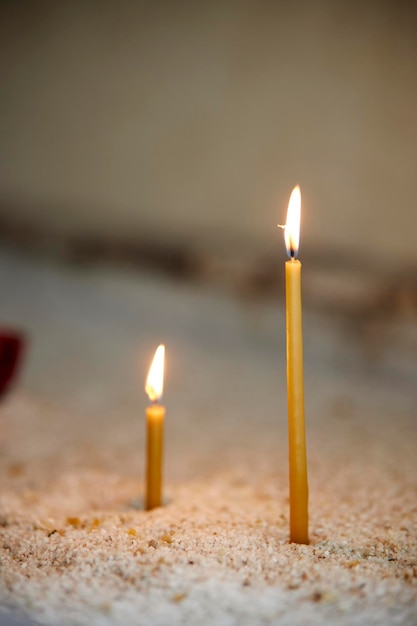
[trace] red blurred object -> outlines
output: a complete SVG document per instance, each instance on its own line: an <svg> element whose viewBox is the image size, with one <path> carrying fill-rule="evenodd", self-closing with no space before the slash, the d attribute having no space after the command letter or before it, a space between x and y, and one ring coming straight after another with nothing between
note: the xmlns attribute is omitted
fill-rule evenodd
<svg viewBox="0 0 417 626"><path fill-rule="evenodd" d="M19 332L0 329L0 399L6 393L12 383L15 379L19 369L25 345L25 338L23 334Z"/></svg>

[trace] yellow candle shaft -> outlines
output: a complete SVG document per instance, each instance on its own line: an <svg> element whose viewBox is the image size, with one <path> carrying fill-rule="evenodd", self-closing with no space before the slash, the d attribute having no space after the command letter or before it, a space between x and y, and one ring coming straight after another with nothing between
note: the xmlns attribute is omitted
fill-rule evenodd
<svg viewBox="0 0 417 626"><path fill-rule="evenodd" d="M162 500L162 477L163 455L163 437L164 427L165 407L155 404L146 408L147 432L147 448L146 471L145 509L148 510L161 506Z"/></svg>
<svg viewBox="0 0 417 626"><path fill-rule="evenodd" d="M286 326L287 348L287 383L288 405L289 457L290 504L290 541L298 543L308 543L308 486L304 410L303 340L302 331L301 278L301 264L299 260L292 259L286 262Z"/></svg>

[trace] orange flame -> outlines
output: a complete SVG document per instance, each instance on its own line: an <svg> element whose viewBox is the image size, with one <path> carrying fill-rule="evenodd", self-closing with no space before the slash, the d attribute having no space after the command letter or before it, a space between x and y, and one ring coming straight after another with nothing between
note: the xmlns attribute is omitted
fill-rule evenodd
<svg viewBox="0 0 417 626"><path fill-rule="evenodd" d="M164 369L165 345L161 344L157 348L151 365L149 371L145 386L145 390L150 400L153 402L159 401L162 396L163 390Z"/></svg>
<svg viewBox="0 0 417 626"><path fill-rule="evenodd" d="M301 194L300 187L297 185L292 192L289 201L286 224L284 227L284 236L287 253L290 258L296 258L298 253L300 233L301 202Z"/></svg>

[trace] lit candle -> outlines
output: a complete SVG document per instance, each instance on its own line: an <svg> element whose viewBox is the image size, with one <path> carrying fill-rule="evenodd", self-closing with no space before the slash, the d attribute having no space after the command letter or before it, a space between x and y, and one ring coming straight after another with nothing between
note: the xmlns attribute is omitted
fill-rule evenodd
<svg viewBox="0 0 417 626"><path fill-rule="evenodd" d="M290 506L290 542L309 544L308 527L308 485L304 409L303 341L302 328L301 279L301 263L297 258L299 242L301 205L301 195L300 188L296 185L291 194L288 207L287 220L284 229L285 244L289 258L285 265L286 283L286 329L287 351L287 384L288 406Z"/></svg>
<svg viewBox="0 0 417 626"><path fill-rule="evenodd" d="M165 411L165 407L160 404L160 400L162 396L163 388L165 345L160 345L156 350L146 381L145 390L152 404L146 408L147 434L146 459L145 509L148 510L161 506L162 500L162 477L163 455L163 439Z"/></svg>

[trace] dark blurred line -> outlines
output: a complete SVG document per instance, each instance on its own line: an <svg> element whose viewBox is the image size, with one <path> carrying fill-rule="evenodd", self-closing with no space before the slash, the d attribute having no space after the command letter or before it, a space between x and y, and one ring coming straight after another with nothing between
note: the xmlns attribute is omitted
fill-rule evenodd
<svg viewBox="0 0 417 626"><path fill-rule="evenodd" d="M231 252L230 247L224 255L212 252L208 246L204 249L183 240L159 241L148 234L126 237L106 235L92 235L55 232L28 220L11 218L9 213L8 217L0 216L0 243L28 254L46 257L80 267L89 267L97 265L108 265L157 273L175 280L192 281L214 286L232 293L245 301L254 303L284 297L284 285L283 258L277 251L277 255L244 255ZM322 251L305 250L304 257L304 294L304 303L321 311L358 321L366 325L372 322L391 319L403 315L417 316L417 272L415 267L402 267L398 273L387 274L384 268L369 267L339 253L323 255Z"/></svg>

